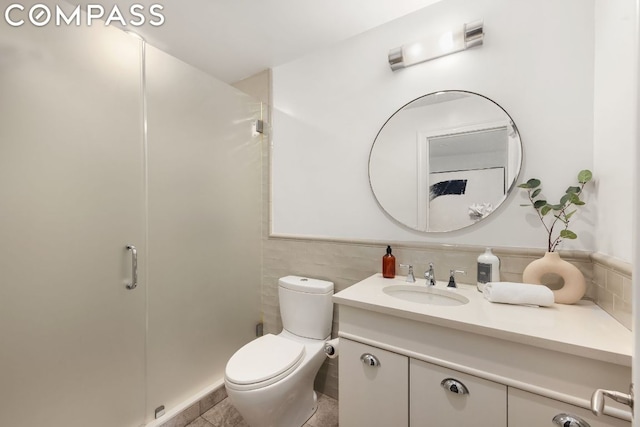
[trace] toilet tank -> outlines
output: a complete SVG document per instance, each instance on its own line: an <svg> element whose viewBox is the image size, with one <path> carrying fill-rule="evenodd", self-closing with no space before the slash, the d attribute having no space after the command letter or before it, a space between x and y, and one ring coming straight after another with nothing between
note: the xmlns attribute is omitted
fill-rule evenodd
<svg viewBox="0 0 640 427"><path fill-rule="evenodd" d="M332 326L333 310L332 296L334 287L333 282L297 276L287 276L279 279L279 287L278 287L280 311L284 329L298 336L315 339L324 339L330 335Z"/></svg>

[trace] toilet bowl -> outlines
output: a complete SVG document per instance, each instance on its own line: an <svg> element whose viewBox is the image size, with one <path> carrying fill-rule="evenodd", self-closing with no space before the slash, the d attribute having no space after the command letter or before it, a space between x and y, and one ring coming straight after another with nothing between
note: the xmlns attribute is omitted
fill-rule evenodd
<svg viewBox="0 0 640 427"><path fill-rule="evenodd" d="M301 427L317 410L317 396L313 389L314 378L325 359L324 344L330 337L332 318L332 305L333 283L296 276L288 276L279 280L279 291L280 307L284 330L277 335L268 334L254 340L242 347L230 358L225 369L225 386L231 402L251 427Z"/></svg>

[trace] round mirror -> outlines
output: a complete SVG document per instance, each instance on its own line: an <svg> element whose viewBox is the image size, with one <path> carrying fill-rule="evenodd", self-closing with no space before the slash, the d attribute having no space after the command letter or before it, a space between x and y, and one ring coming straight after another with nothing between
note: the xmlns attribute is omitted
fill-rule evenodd
<svg viewBox="0 0 640 427"><path fill-rule="evenodd" d="M403 106L388 119L378 133L372 147L369 162L369 180L376 200L388 215L406 226L419 231L432 232L454 231L472 225L488 216L502 204L514 186L520 171L523 151L517 127L506 111L493 101L479 94L463 91L443 91L422 96Z"/></svg>

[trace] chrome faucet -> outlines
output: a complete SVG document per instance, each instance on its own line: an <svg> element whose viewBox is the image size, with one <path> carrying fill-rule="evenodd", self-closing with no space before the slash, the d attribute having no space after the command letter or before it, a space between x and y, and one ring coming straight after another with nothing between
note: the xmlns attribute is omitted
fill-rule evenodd
<svg viewBox="0 0 640 427"><path fill-rule="evenodd" d="M401 267L405 267L408 268L408 272L406 278L406 282L413 283L416 281L415 278L412 265L404 264L400 264Z"/></svg>
<svg viewBox="0 0 640 427"><path fill-rule="evenodd" d="M436 283L435 274L433 263L429 263L429 268L426 272L425 270L424 276L426 280L426 285L429 286L435 286Z"/></svg>
<svg viewBox="0 0 640 427"><path fill-rule="evenodd" d="M457 288L457 285L455 281L455 274L458 273L465 275L466 275L466 271L462 270L457 270L451 269L450 271L450 275L449 282L447 286L447 287L456 288Z"/></svg>

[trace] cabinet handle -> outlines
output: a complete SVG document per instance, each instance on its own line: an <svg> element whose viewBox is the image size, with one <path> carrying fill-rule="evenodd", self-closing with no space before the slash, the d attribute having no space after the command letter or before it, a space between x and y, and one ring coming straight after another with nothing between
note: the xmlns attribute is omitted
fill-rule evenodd
<svg viewBox="0 0 640 427"><path fill-rule="evenodd" d="M469 391L465 385L459 381L455 379L451 378L446 378L441 381L441 386L450 392L462 395L469 394Z"/></svg>
<svg viewBox="0 0 640 427"><path fill-rule="evenodd" d="M366 366L379 367L380 363L378 359L373 355L368 353L365 353L361 355L360 360L361 360L363 364L368 365Z"/></svg>
<svg viewBox="0 0 640 427"><path fill-rule="evenodd" d="M565 413L561 413L556 415L552 420L555 425L562 427L590 427L589 423L577 416Z"/></svg>
<svg viewBox="0 0 640 427"><path fill-rule="evenodd" d="M130 290L135 289L137 286L138 279L137 268L137 250L135 246L131 245L127 245L126 248L127 250L131 251L132 257L132 279L131 283L126 283L126 288Z"/></svg>

